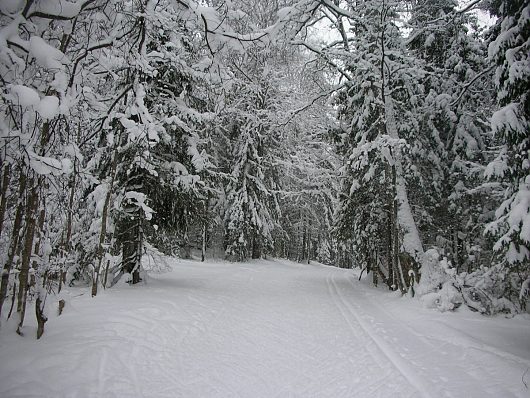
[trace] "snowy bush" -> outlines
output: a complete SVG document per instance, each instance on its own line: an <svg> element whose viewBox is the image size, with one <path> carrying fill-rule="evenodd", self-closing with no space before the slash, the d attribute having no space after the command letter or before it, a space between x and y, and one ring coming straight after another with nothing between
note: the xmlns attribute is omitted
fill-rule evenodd
<svg viewBox="0 0 530 398"><path fill-rule="evenodd" d="M488 315L503 313L516 314L528 308L528 279L521 290L517 287L521 285L520 278L505 267L500 264L490 267L483 267L471 273L463 272L457 274L456 270L446 258L441 259L437 249L430 249L425 254L425 260L422 269L422 278L416 289L417 294L425 307L438 309L442 311L453 310L464 304L473 311Z"/></svg>
<svg viewBox="0 0 530 398"><path fill-rule="evenodd" d="M521 284L518 276L513 273L501 264L490 267L484 267L469 274L464 273L459 276L461 282L463 295L469 308L473 309L485 314L508 313L514 314L525 310L526 307L522 296L519 300L520 293L520 289L518 288Z"/></svg>
<svg viewBox="0 0 530 398"><path fill-rule="evenodd" d="M455 276L456 270L451 267L451 263L445 258L440 259L440 255L436 249L429 249L424 253L425 258L422 268L422 276L420 282L416 288L416 292L425 307L430 308L435 308L444 311L453 310L459 307L463 301L462 296L459 290L455 285L457 285Z"/></svg>
<svg viewBox="0 0 530 398"><path fill-rule="evenodd" d="M142 268L147 272L161 273L171 271L171 266L169 262L170 258L155 247L148 243L145 243L145 251L142 257Z"/></svg>

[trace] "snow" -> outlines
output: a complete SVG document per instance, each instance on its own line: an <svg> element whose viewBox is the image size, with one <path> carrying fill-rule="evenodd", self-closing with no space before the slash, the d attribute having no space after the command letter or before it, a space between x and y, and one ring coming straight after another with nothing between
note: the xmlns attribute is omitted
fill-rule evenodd
<svg viewBox="0 0 530 398"><path fill-rule="evenodd" d="M521 107L519 103L511 103L497 111L492 115L491 120L491 124L493 132L498 132L503 130L505 128L512 130L519 133L528 131L528 123L520 114L520 109Z"/></svg>
<svg viewBox="0 0 530 398"><path fill-rule="evenodd" d="M262 260L239 264L219 262L203 263L170 259L172 272L151 274L143 285L130 286L125 283L91 298L87 288L69 288L63 295L67 302L62 316L53 315L57 310L50 307L46 332L40 341L34 340L35 326L25 326L23 339L14 333L15 322L6 323L0 332L0 396L5 397L307 397L528 397L530 354L530 317L489 318L461 309L454 313L442 313L424 308L419 301L372 288L367 280L357 281L357 272L314 264L304 265L280 260L268 261ZM57 302L48 297L48 306L57 306Z"/></svg>
<svg viewBox="0 0 530 398"><path fill-rule="evenodd" d="M40 103L40 98L37 92L33 89L29 87L22 85L11 85L10 88L10 93L14 104L19 105L23 107L31 107L36 106Z"/></svg>
<svg viewBox="0 0 530 398"><path fill-rule="evenodd" d="M136 202L136 205L141 208L147 221L152 219L152 215L155 211L146 204L147 198L147 197L144 193L133 191L127 191L124 196L126 200L132 201Z"/></svg>
<svg viewBox="0 0 530 398"><path fill-rule="evenodd" d="M52 119L58 114L59 110L59 99L55 96L46 96L41 99L39 104L37 110L41 116L45 119Z"/></svg>
<svg viewBox="0 0 530 398"><path fill-rule="evenodd" d="M36 60L39 65L45 68L55 70L59 70L63 69L63 63L68 63L69 61L65 55L61 51L50 45L40 37L36 36L31 36L29 42L30 52Z"/></svg>
<svg viewBox="0 0 530 398"><path fill-rule="evenodd" d="M24 6L24 2L21 0L2 0L2 2L0 2L0 10L5 13L8 14L13 14L21 10Z"/></svg>
<svg viewBox="0 0 530 398"><path fill-rule="evenodd" d="M50 174L55 175L59 175L64 173L68 170L63 170L63 164L61 161L54 158L40 156L32 151L28 150L31 168L38 174L43 175L48 175Z"/></svg>
<svg viewBox="0 0 530 398"><path fill-rule="evenodd" d="M69 18L70 19L76 17L80 13L82 5L86 1L80 0L76 2L71 2L64 0L39 0L35 5L33 11L51 15L59 15L65 18Z"/></svg>

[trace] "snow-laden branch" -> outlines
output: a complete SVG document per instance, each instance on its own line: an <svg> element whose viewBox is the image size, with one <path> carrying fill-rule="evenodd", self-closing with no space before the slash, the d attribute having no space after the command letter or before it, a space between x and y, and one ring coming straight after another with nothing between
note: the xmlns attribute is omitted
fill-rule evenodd
<svg viewBox="0 0 530 398"><path fill-rule="evenodd" d="M34 2L33 0L28 2L22 14L29 20L33 18L39 18L55 20L70 20L78 16L82 10L95 1L96 0L87 0L74 3L62 0L52 2L48 1L40 1Z"/></svg>
<svg viewBox="0 0 530 398"><path fill-rule="evenodd" d="M320 99L328 97L335 92L343 88L347 84L343 83L332 88L318 95L313 98L306 104L299 108L289 112L289 117L284 121L277 124L278 127L282 127L288 124L293 120L295 116L304 111L308 109L316 103Z"/></svg>
<svg viewBox="0 0 530 398"><path fill-rule="evenodd" d="M90 52L103 48L112 46L114 43L114 38L109 38L111 39L104 40L100 42L87 47L82 54L75 59L70 78L68 85L68 87L72 87L76 73L76 70L79 64L83 59L87 57Z"/></svg>
<svg viewBox="0 0 530 398"><path fill-rule="evenodd" d="M462 98L466 91L477 81L482 77L492 71L496 66L497 65L491 65L491 66L475 76L473 79L464 86L459 95L450 105L451 107L457 105Z"/></svg>
<svg viewBox="0 0 530 398"><path fill-rule="evenodd" d="M292 41L291 44L305 47L309 50L325 60L328 64L334 68L345 78L349 81L353 80L351 76L345 71L335 62L329 58L329 56L322 51L304 41Z"/></svg>
<svg viewBox="0 0 530 398"><path fill-rule="evenodd" d="M337 15L345 17L351 19L355 19L355 15L352 13L340 7L329 0L321 0L321 4L328 8L328 9L332 11Z"/></svg>

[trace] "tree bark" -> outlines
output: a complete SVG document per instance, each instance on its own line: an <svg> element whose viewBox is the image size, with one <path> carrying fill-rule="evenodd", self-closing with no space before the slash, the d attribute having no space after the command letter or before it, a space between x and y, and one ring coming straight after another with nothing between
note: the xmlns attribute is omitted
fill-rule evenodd
<svg viewBox="0 0 530 398"><path fill-rule="evenodd" d="M39 292L36 299L35 306L36 317L38 326L37 329L37 339L41 338L44 332L44 326L47 320L48 320L46 316L45 317L44 309L45 301L43 301L41 297L41 293Z"/></svg>
<svg viewBox="0 0 530 398"><path fill-rule="evenodd" d="M261 258L261 246L257 232L253 230L252 233L252 259L257 259Z"/></svg>
<svg viewBox="0 0 530 398"><path fill-rule="evenodd" d="M100 235L99 234L98 247L96 253L94 274L91 292L91 296L95 297L97 294L99 279L99 274L104 252L104 246L107 230L107 221L110 203L115 177L118 160L118 151L117 147L114 151L111 166L111 176L102 211ZM71 198L73 198L73 187L72 189Z"/></svg>
<svg viewBox="0 0 530 398"><path fill-rule="evenodd" d="M62 260L67 259L66 258L71 247L72 226L73 216L73 208L75 195L76 179L77 172L76 167L76 162L74 159L74 168L72 177L70 182L71 184L68 205L67 213L66 230L66 235L62 243L61 255ZM66 269L64 269L65 263L61 261L59 272L59 281L58 292L60 293L64 282L66 278Z"/></svg>
<svg viewBox="0 0 530 398"><path fill-rule="evenodd" d="M7 193L8 187L10 180L11 165L7 163L4 167L4 171L1 184L0 191L0 237L3 231L3 226L7 204Z"/></svg>
<svg viewBox="0 0 530 398"><path fill-rule="evenodd" d="M201 257L201 262L204 262L205 260L206 251L207 235L207 225L206 220L203 224L202 229L202 238Z"/></svg>
<svg viewBox="0 0 530 398"><path fill-rule="evenodd" d="M17 329L17 334L22 334L22 329L25 315L28 286L29 267L33 250L33 243L36 224L35 215L39 201L38 184L34 184L34 180L32 177L29 184L32 188L30 194L27 205L26 216L26 226L19 278L19 286L17 306L17 311L20 315L19 322Z"/></svg>
<svg viewBox="0 0 530 398"><path fill-rule="evenodd" d="M387 259L388 273L387 284L389 289L393 290L394 284L394 257L393 255L394 251L393 249L394 247L393 230L394 198L391 198L389 207L387 227Z"/></svg>
<svg viewBox="0 0 530 398"><path fill-rule="evenodd" d="M113 177L111 177L111 181L108 188L105 198L105 200L102 212L100 233L99 237L98 246L96 253L94 275L92 283L91 296L95 297L97 294L99 278L99 272L103 258L104 252L104 244L106 235L107 219L111 196L111 192L113 181Z"/></svg>
<svg viewBox="0 0 530 398"><path fill-rule="evenodd" d="M33 254L34 252L37 256L39 253L43 237L43 231L46 212L45 211L45 203L43 199L42 207L39 213L38 226L37 232L38 236L34 249ZM32 262L32 267L34 271L31 276L30 286L34 286L36 282L36 272L38 268L38 263L35 258Z"/></svg>
<svg viewBox="0 0 530 398"><path fill-rule="evenodd" d="M3 304L6 297L9 283L9 278L15 256L18 250L20 239L20 234L22 227L22 222L25 204L24 199L24 195L26 188L26 175L22 171L19 178L19 191L17 208L15 214L10 245L8 251L8 257L2 271L2 275L0 287L0 316L2 310Z"/></svg>

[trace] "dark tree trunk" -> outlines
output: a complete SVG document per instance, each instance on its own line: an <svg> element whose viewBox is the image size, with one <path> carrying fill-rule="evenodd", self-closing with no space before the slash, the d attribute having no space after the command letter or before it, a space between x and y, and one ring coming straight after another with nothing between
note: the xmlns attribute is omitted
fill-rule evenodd
<svg viewBox="0 0 530 398"><path fill-rule="evenodd" d="M140 272L143 243L143 234L141 212L142 210L137 208L136 205L131 205L135 209L129 208L130 211L125 210L132 216L123 223L124 229L121 236L122 242L122 266L125 273L131 274L132 278L131 283L134 284L140 282ZM133 217L132 214L136 214Z"/></svg>
<svg viewBox="0 0 530 398"><path fill-rule="evenodd" d="M22 222L25 204L24 201L24 195L26 188L26 177L24 173L21 173L19 180L19 194L16 212L12 231L12 235L8 252L8 258L3 268L0 289L0 315L2 310L3 304L7 294L10 274L15 256L18 250L20 239L20 234L22 227Z"/></svg>
<svg viewBox="0 0 530 398"><path fill-rule="evenodd" d="M24 244L22 254L21 264L19 276L19 286L17 306L17 311L20 315L19 322L17 329L17 333L22 334L22 329L25 315L28 286L29 269L31 258L33 251L33 243L36 224L35 215L39 201L38 188L38 184L34 184L33 177L30 181L30 186L34 185L31 190L27 205L26 216L26 229L24 239Z"/></svg>
<svg viewBox="0 0 530 398"><path fill-rule="evenodd" d="M391 199L388 215L387 230L387 258L388 274L387 283L388 287L392 290L394 285L394 275L393 254L393 246L394 246L392 229L393 231L392 222L392 217L393 207L392 203L393 199Z"/></svg>
<svg viewBox="0 0 530 398"><path fill-rule="evenodd" d="M202 237L201 256L201 262L204 262L205 260L206 251L207 237L207 226L206 222L204 222L202 228Z"/></svg>
<svg viewBox="0 0 530 398"><path fill-rule="evenodd" d="M73 210L75 194L77 169L76 166L76 162L74 159L74 167L73 174L70 181L70 190L68 206L67 213L66 230L66 234L62 243L62 247L60 255L62 259L59 271L59 278L58 293L60 293L64 282L66 278L66 272L65 265L64 261L67 257L71 248L72 227L73 215Z"/></svg>
<svg viewBox="0 0 530 398"><path fill-rule="evenodd" d="M257 259L261 258L261 253L262 255L261 248L261 243L259 239L258 235L254 230L252 233L252 259Z"/></svg>
<svg viewBox="0 0 530 398"><path fill-rule="evenodd" d="M37 339L41 338L44 332L44 326L47 320L48 320L44 313L44 309L45 301L43 301L40 294L38 294L36 300L35 305L35 309L38 328L37 326Z"/></svg>
<svg viewBox="0 0 530 398"><path fill-rule="evenodd" d="M119 153L118 149L115 149L113 155L110 174L111 173L109 185L105 198L104 207L103 205L101 220L101 226L97 250L96 252L95 267L91 293L92 297L96 296L97 294L99 279L99 275L104 255L104 247L107 231L107 222L112 194L118 161ZM73 189L71 195L71 200L73 197ZM75 187L75 179L73 184ZM119 129L120 133L123 130Z"/></svg>
<svg viewBox="0 0 530 398"><path fill-rule="evenodd" d="M7 195L8 187L10 180L11 165L7 163L4 167L3 177L2 178L0 190L0 237L3 231L3 226L7 204Z"/></svg>
<svg viewBox="0 0 530 398"><path fill-rule="evenodd" d="M44 200L39 215L37 233L38 238L35 244L33 254L34 252L37 256L39 253L44 233L43 229L44 227L44 223L46 214L45 209L45 205ZM31 276L30 286L34 286L36 283L36 272L38 268L38 264L37 260L33 260L32 267L34 271Z"/></svg>

